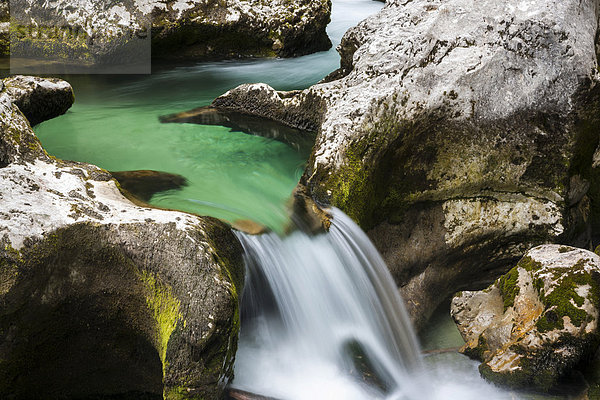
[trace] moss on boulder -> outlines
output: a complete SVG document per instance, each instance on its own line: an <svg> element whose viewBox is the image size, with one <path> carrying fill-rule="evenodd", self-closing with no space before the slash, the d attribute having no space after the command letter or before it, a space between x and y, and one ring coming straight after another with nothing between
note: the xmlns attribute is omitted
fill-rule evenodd
<svg viewBox="0 0 600 400"><path fill-rule="evenodd" d="M556 245L543 245L530 250L517 265L485 291L475 292L462 291L453 298L451 312L466 343L463 352L481 360L480 372L487 379L500 384L518 388L533 388L546 391L550 389L575 366L593 357L600 342L598 323L600 307L600 256L586 250Z"/></svg>
<svg viewBox="0 0 600 400"><path fill-rule="evenodd" d="M122 194L109 172L88 164L56 160L45 153L7 87L0 92L0 131L0 185L5 188L0 199L0 397L20 399L41 398L144 398L186 398L221 399L226 384L232 377L239 326L238 294L243 288L244 272L241 246L229 227L216 219L145 207L129 202ZM60 83L54 81L40 82L38 87Z"/></svg>

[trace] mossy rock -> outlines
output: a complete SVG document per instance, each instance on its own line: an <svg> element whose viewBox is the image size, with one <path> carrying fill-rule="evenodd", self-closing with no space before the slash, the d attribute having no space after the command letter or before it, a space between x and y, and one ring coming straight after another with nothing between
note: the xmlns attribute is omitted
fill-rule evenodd
<svg viewBox="0 0 600 400"><path fill-rule="evenodd" d="M452 314L467 344L463 350L465 354L481 360L480 371L485 378L496 383L517 388L525 388L549 391L573 368L593 357L600 342L600 333L597 326L600 307L600 257L589 251L568 246L552 245L543 245L530 250L517 265L486 290L478 292L463 292L454 298L452 304Z"/></svg>
<svg viewBox="0 0 600 400"><path fill-rule="evenodd" d="M117 395L129 398L159 398L172 392L174 387L185 388L185 398L220 398L224 382L231 378L239 323L237 290L241 290L243 267L240 244L217 248L211 246L197 249L195 243L209 239L215 243L238 243L227 228L214 221L208 221L194 232L181 233L172 227L155 224L115 226L97 226L85 223L75 224L48 234L45 239L31 242L17 252L8 243L0 253L0 271L2 314L0 318L0 342L4 343L0 366L0 392L4 398L92 398Z"/></svg>

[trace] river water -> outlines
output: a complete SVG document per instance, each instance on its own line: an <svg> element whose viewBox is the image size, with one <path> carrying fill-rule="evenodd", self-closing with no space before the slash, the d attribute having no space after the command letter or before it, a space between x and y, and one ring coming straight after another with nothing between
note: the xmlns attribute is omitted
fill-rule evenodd
<svg viewBox="0 0 600 400"><path fill-rule="evenodd" d="M76 75L62 76L73 85L77 101L67 114L36 126L36 133L49 153L64 159L89 162L112 171L149 169L183 175L190 184L182 190L161 193L152 197L151 204L230 220L251 219L278 231L286 221L285 203L303 171L308 152L296 150L278 141L231 131L227 128L189 124L160 124L159 116L183 111L210 104L215 97L242 83L265 82L280 90L303 89L317 82L339 66L339 57L335 49L345 31L365 17L381 9L381 3L370 0L335 0L333 8L332 22L327 29L335 46L330 50L294 59L277 59L213 62L172 67L162 66L155 67L152 75L126 76Z"/></svg>
<svg viewBox="0 0 600 400"><path fill-rule="evenodd" d="M336 211L331 234L310 237L297 232L285 238L272 234L255 237L239 234L247 253L249 272L242 313L242 332L236 365L234 387L286 399L424 399L441 400L510 399L523 397L501 391L482 381L477 371L477 363L455 353L441 354L421 358L419 346L406 319L400 300L385 265L362 231L341 212ZM154 205L222 218L232 222L241 219L251 219L279 232L287 221L286 203L304 168L308 153L274 140L233 131L224 127L189 124L161 124L158 117L207 105L217 96L242 83L265 82L280 90L302 89L317 82L339 66L339 57L334 49L347 29L382 7L380 2L369 0L333 0L332 24L327 28L335 47L328 51L294 59L243 60L156 67L150 76L62 76L74 86L77 103L64 115L41 124L34 129L49 153L60 158L92 163L112 171L149 169L182 175L188 180L188 186L154 195L150 201ZM425 349L457 346L463 343L447 314L436 320L422 338Z"/></svg>

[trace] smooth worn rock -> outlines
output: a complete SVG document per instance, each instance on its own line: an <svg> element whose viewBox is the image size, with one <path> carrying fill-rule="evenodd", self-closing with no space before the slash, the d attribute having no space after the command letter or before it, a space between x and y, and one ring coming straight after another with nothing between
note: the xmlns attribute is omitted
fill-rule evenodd
<svg viewBox="0 0 600 400"><path fill-rule="evenodd" d="M148 202L154 194L169 190L179 190L188 185L187 179L181 175L168 173L159 171L147 170L138 170L134 171L111 171L110 174L118 181L122 188L142 201Z"/></svg>
<svg viewBox="0 0 600 400"><path fill-rule="evenodd" d="M222 110L212 106L206 106L175 114L161 116L159 120L163 123L190 123L202 125L224 126L230 128L235 132L243 132L249 134L273 139L287 144L295 149L302 154L309 155L315 140L315 134L298 128L292 127L274 120L262 118L251 114L226 109Z"/></svg>
<svg viewBox="0 0 600 400"><path fill-rule="evenodd" d="M317 127L318 136L302 182L318 203L334 205L348 214L366 230L385 259L403 293L413 320L420 328L442 300L460 287L481 288L510 267L532 246L559 240L590 247L590 223L600 218L600 184L595 185L592 158L600 136L600 92L598 69L598 0L545 0L540 2L452 0L390 0L381 11L347 31L338 49L341 55L341 68L318 84L300 92L278 92L263 84L243 85L216 99L213 105L276 119L289 125Z"/></svg>
<svg viewBox="0 0 600 400"><path fill-rule="evenodd" d="M466 343L463 352L482 361L480 371L484 377L494 382L520 388L548 390L564 375L581 362L591 360L595 354L600 341L598 322L600 306L600 257L589 251L561 245L543 245L530 250L515 267L485 290L475 292L467 291L459 293L452 300L451 313Z"/></svg>
<svg viewBox="0 0 600 400"><path fill-rule="evenodd" d="M0 267L0 397L16 399L49 398L152 398L179 399L190 398L219 399L224 396L225 385L232 376L239 324L238 294L242 289L244 274L241 246L229 228L218 220L177 212L140 207L126 200L109 172L88 164L57 160L47 155L5 84L0 94Z"/></svg>
<svg viewBox="0 0 600 400"><path fill-rule="evenodd" d="M3 84L7 93L12 99L13 103L18 106L20 110L29 121L32 126L65 113L74 104L74 95L73 90L70 84L64 80L53 78L42 78L18 75L3 80Z"/></svg>
<svg viewBox="0 0 600 400"><path fill-rule="evenodd" d="M190 1L129 0L117 3L97 0L83 1L60 0L51 2L40 2L36 0L14 0L10 7L13 20L12 52L20 57L51 59L89 65L122 63L131 61L148 62L151 50L153 58L216 59L246 57L291 57L328 49L331 43L326 33L326 27L330 20L331 0L280 0L265 2L261 0L212 0Z"/></svg>

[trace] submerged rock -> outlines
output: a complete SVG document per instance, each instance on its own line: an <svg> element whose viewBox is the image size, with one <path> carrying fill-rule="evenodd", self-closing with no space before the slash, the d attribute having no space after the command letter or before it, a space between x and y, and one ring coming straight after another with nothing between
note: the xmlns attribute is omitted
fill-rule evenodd
<svg viewBox="0 0 600 400"><path fill-rule="evenodd" d="M338 49L341 55L340 69L315 86L300 92L278 92L263 84L243 85L216 99L212 105L272 118L296 127L307 126L318 128L317 140L301 183L319 203L335 205L348 214L366 230L384 257L404 295L413 319L419 328L443 299L461 287L481 287L505 271L533 245L562 240L589 247L589 217L600 208L600 195L592 181L592 157L600 136L600 91L598 71L598 0L548 0L525 4L516 0L488 1L456 0L388 1L383 9L347 32Z"/></svg>
<svg viewBox="0 0 600 400"><path fill-rule="evenodd" d="M238 293L242 289L244 272L241 246L229 228L218 220L181 213L136 206L123 197L109 172L88 164L57 160L47 155L5 84L0 94L0 201L0 398L163 398L170 399L193 398L218 399L224 396L224 386L232 376L239 324Z"/></svg>
<svg viewBox="0 0 600 400"><path fill-rule="evenodd" d="M211 106L206 106L183 112L169 115L162 116L159 118L162 123L189 123L203 125L222 126L230 128L233 131L240 131L249 134L273 139L287 144L308 157L314 144L315 136L314 132L309 132L305 130L293 127L287 125L271 119L267 119L254 115L229 109L220 110L219 108Z"/></svg>
<svg viewBox="0 0 600 400"><path fill-rule="evenodd" d="M208 0L184 2L180 1L138 0L115 3L95 0L74 4L68 0L45 2L30 0L18 0L11 3L12 31L12 54L21 57L51 59L76 64L122 64L131 62L148 63L151 49L153 58L212 59L265 56L291 57L328 49L331 43L326 33L326 27L330 20L331 0L281 0L265 2L261 0Z"/></svg>
<svg viewBox="0 0 600 400"><path fill-rule="evenodd" d="M111 171L110 174L118 181L122 188L134 196L143 201L148 202L154 194L169 190L176 190L181 189L188 184L187 179L181 175L149 170L138 170L134 171Z"/></svg>
<svg viewBox="0 0 600 400"><path fill-rule="evenodd" d="M589 251L561 245L542 245L529 251L516 266L485 290L474 292L467 291L459 293L452 300L451 313L466 344L462 351L467 354L483 361L479 369L483 376L491 381L515 387L548 390L566 373L581 362L592 359L600 343L598 320L600 305L600 257Z"/></svg>

